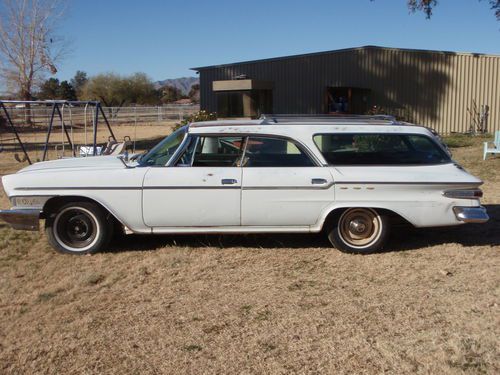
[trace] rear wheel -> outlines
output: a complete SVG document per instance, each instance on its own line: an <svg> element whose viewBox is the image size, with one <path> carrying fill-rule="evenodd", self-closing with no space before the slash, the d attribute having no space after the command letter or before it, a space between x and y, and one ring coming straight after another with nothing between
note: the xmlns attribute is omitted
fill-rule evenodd
<svg viewBox="0 0 500 375"><path fill-rule="evenodd" d="M386 241L389 228L389 222L386 216L370 208L349 208L342 212L337 222L328 229L328 237L331 243L339 250L344 252L364 254L372 253L381 250Z"/></svg>
<svg viewBox="0 0 500 375"><path fill-rule="evenodd" d="M45 229L48 240L52 247L60 252L80 255L94 253L102 249L109 243L113 230L112 222L106 216L106 212L94 203L86 202L75 202L66 204L60 207L46 220Z"/></svg>

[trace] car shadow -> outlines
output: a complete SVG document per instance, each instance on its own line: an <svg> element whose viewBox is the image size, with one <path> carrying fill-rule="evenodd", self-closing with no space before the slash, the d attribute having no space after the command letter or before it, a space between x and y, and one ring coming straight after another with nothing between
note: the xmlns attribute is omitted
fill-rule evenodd
<svg viewBox="0 0 500 375"><path fill-rule="evenodd" d="M500 205L493 204L491 205L484 205L490 218L488 222L481 224L470 224L447 227L423 228L416 228L409 226L402 228L404 230L393 231L390 239L384 251L401 251L418 249L423 247L440 245L450 243L456 243L466 247L477 246L500 246Z"/></svg>
<svg viewBox="0 0 500 375"><path fill-rule="evenodd" d="M317 248L330 248L329 242L323 233L316 234L256 234L224 235L209 234L205 235L134 235L122 236L114 240L107 252L138 251L154 250L164 247L202 247L235 248L286 249ZM383 252L409 251L449 243L455 243L465 246L500 246L500 205L485 205L490 217L489 222L482 224L470 224L450 227L428 228L415 228L410 225L401 225L391 232L389 240Z"/></svg>

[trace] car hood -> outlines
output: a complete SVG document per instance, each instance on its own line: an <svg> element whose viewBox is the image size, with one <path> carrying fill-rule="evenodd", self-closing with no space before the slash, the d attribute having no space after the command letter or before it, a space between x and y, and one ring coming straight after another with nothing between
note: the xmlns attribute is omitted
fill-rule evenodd
<svg viewBox="0 0 500 375"><path fill-rule="evenodd" d="M121 169L125 168L123 162L116 156L98 156L96 157L85 157L61 159L36 163L22 169L17 173L23 173L36 171L63 170L88 168L101 169Z"/></svg>

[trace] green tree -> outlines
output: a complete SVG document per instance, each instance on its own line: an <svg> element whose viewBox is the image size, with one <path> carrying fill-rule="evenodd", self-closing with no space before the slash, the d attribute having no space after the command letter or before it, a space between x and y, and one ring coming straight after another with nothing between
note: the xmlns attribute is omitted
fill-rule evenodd
<svg viewBox="0 0 500 375"><path fill-rule="evenodd" d="M75 75L71 80L70 82L75 91L77 98L80 99L82 94L82 90L88 80L87 73L83 71L78 70L75 74Z"/></svg>
<svg viewBox="0 0 500 375"><path fill-rule="evenodd" d="M60 83L58 79L54 78L50 78L43 82L43 83L40 87L40 89L37 95L38 99L43 100L53 100L58 99L58 96L60 88Z"/></svg>
<svg viewBox="0 0 500 375"><path fill-rule="evenodd" d="M74 89L72 85L66 80L61 82L55 78L50 78L43 83L40 87L40 90L37 95L38 99L43 100L76 100L76 94Z"/></svg>
<svg viewBox="0 0 500 375"><path fill-rule="evenodd" d="M61 82L59 87L58 94L59 98L61 99L73 101L77 99L76 92L72 84L65 80Z"/></svg>
<svg viewBox="0 0 500 375"><path fill-rule="evenodd" d="M128 77L124 78L124 84L128 93L128 97L127 101L131 103L140 104L158 104L158 96L153 83L151 79L144 73L136 73Z"/></svg>
<svg viewBox="0 0 500 375"><path fill-rule="evenodd" d="M161 88L160 89L161 102L164 103L171 103L176 101L182 98L182 93L180 89L173 86L166 85Z"/></svg>
<svg viewBox="0 0 500 375"><path fill-rule="evenodd" d="M122 77L113 73L103 73L92 77L88 80L82 89L82 98L85 100L96 100L101 101L104 105L109 107L113 106L120 107L127 101L127 95L126 88Z"/></svg>
<svg viewBox="0 0 500 375"><path fill-rule="evenodd" d="M130 76L123 76L113 73L104 73L89 78L83 87L81 97L84 100L97 100L108 107L118 107L118 110L114 112L115 115L122 106L126 104L153 104L158 102L158 96L153 83L149 77L143 73L136 73Z"/></svg>
<svg viewBox="0 0 500 375"><path fill-rule="evenodd" d="M194 103L199 103L200 99L200 86L199 84L195 84L193 85L192 85L190 90L188 96Z"/></svg>

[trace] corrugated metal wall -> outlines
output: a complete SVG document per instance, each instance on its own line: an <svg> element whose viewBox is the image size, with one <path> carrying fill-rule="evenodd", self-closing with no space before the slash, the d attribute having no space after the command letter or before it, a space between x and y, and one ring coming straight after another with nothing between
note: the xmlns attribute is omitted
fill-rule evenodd
<svg viewBox="0 0 500 375"><path fill-rule="evenodd" d="M428 51L404 50L376 47L363 47L363 48L344 50L322 53L203 68L200 68L201 108L213 112L217 111L216 95L212 90L212 81L217 80L227 80L244 73L251 79L274 82L273 97L274 113L291 114L299 113L316 114L325 112L325 96L327 86L370 88L369 106L377 105L389 108L404 108L413 122L430 126L444 134L452 132L463 132L468 131L471 121L467 108L472 108L474 100L478 106L485 104L491 108L488 124L489 131L500 130L500 57L486 55Z"/></svg>

